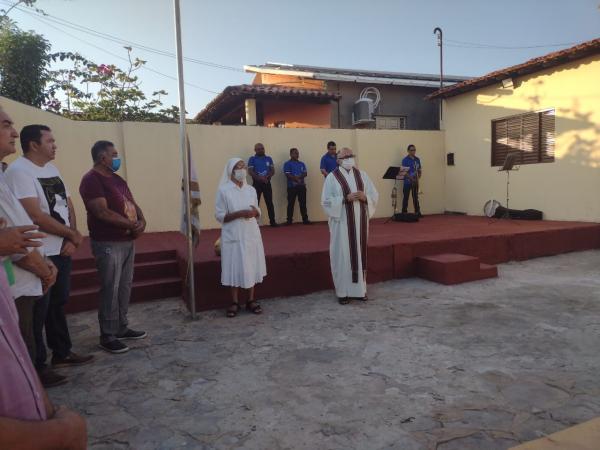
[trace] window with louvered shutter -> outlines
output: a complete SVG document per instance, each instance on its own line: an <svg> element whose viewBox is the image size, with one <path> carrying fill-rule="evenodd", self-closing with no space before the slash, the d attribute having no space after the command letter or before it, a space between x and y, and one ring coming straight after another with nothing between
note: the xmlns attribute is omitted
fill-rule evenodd
<svg viewBox="0 0 600 450"><path fill-rule="evenodd" d="M492 120L491 166L502 166L508 153L518 153L515 164L530 164L554 162L555 126L555 113L554 109L528 113Z"/></svg>

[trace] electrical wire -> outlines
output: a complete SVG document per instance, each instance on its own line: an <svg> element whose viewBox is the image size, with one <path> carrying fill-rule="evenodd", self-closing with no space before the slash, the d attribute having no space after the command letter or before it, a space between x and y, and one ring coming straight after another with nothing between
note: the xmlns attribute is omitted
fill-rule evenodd
<svg viewBox="0 0 600 450"><path fill-rule="evenodd" d="M84 40L70 33L60 29L56 27L51 24L46 22L42 19L36 17L35 19L58 31L63 33L85 44L95 48L101 51L114 57L124 61L129 62L129 59L122 56L114 53L94 44ZM148 71L169 79L177 81L178 80L176 77L163 73L151 68L146 65L142 65L141 68ZM185 82L185 85L207 92L214 94L220 93L191 83Z"/></svg>
<svg viewBox="0 0 600 450"><path fill-rule="evenodd" d="M552 44L530 45L526 46L506 46L489 44L470 42L448 39L444 39L448 44L445 43L446 46L461 48L473 48L492 49L507 50L522 49L545 48L567 46L577 45L577 42L562 43Z"/></svg>
<svg viewBox="0 0 600 450"><path fill-rule="evenodd" d="M162 50L114 36L92 29L46 13L42 14L37 12L27 10L17 6L15 9L34 18L38 18L42 17L47 21L66 27L85 34L111 41L118 44L131 46L141 50L175 59L176 55L170 52ZM241 73L246 73L242 69L221 64L189 57L183 57L184 60L192 63L214 68L233 71ZM2 0L1 3L12 6L8 1Z"/></svg>

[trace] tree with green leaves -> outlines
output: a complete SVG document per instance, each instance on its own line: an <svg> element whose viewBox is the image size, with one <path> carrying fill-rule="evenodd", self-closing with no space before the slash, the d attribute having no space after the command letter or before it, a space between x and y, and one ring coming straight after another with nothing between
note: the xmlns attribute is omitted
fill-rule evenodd
<svg viewBox="0 0 600 450"><path fill-rule="evenodd" d="M41 107L44 103L45 97L45 86L49 79L48 67L50 60L50 44L44 37L33 32L22 31L5 16L0 19L0 95L4 96L23 103L37 107Z"/></svg>
<svg viewBox="0 0 600 450"><path fill-rule="evenodd" d="M175 122L179 121L179 110L176 106L164 107L161 97L168 94L163 90L155 91L149 97L141 90L141 82L136 74L147 62L133 57L131 47L126 47L128 58L128 66L125 71L112 64L96 64L73 52L62 52L50 54L51 45L44 37L33 32L26 32L18 28L8 16L13 9L22 6L33 8L38 12L45 13L35 7L37 0L19 0L7 9L0 8L0 95L36 107L41 107L75 120L118 121L144 121ZM51 63L70 62L72 67L54 70L50 70Z"/></svg>
<svg viewBox="0 0 600 450"><path fill-rule="evenodd" d="M46 104L48 109L75 120L116 121L140 121L175 122L179 120L179 109L174 106L164 109L161 97L168 94L163 90L156 91L149 97L141 90L141 83L136 73L147 61L132 57L132 47L126 47L129 66L124 70L112 64L96 64L75 53L59 53L52 55L53 61L72 61L72 67L53 71L47 91L48 100ZM61 92L62 102L58 97Z"/></svg>
<svg viewBox="0 0 600 450"><path fill-rule="evenodd" d="M24 6L32 8L37 12L45 14L43 10L36 8L35 5L37 0L18 0L7 9L0 8L0 21L7 19L10 12L14 9L20 6Z"/></svg>

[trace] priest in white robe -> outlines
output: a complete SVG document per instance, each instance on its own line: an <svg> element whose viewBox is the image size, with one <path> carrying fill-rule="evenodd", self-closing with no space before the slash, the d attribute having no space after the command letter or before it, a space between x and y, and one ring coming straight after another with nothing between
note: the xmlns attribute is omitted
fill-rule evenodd
<svg viewBox="0 0 600 450"><path fill-rule="evenodd" d="M322 193L321 203L327 215L330 233L330 263L336 294L341 304L346 304L352 299L367 300L367 287L366 283L367 263L367 247L369 220L374 214L378 199L378 193L368 175L355 167L355 160L352 150L344 147L338 154L338 167L326 177Z"/></svg>
<svg viewBox="0 0 600 450"><path fill-rule="evenodd" d="M260 216L256 192L246 181L247 175L245 162L239 158L234 158L229 160L224 170L216 197L215 214L216 219L222 224L221 231L221 283L225 286L231 286L232 304L227 311L227 317L235 317L240 309L239 300L239 293L240 289L248 290L248 300L245 305L247 310L258 315L262 312L260 304L254 300L254 285L260 283L266 275L266 264L262 239L256 218Z"/></svg>

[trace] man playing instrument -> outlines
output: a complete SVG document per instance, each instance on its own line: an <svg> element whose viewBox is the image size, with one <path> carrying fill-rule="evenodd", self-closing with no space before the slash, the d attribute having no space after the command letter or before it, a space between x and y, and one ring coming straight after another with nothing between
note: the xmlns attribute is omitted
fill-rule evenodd
<svg viewBox="0 0 600 450"><path fill-rule="evenodd" d="M416 155L416 147L412 144L410 144L407 149L408 155L402 159L402 167L408 167L407 175L404 178L402 207L402 213L407 213L409 197L412 193L414 209L415 214L422 218L418 197L419 185L419 180L422 174L422 167L420 159Z"/></svg>
<svg viewBox="0 0 600 450"><path fill-rule="evenodd" d="M338 154L338 168L327 175L322 192L321 203L327 215L330 233L330 264L336 293L340 304L347 304L352 299L367 300L366 274L367 270L367 245L369 220L374 214L378 199L378 194L372 182L366 173L355 168L355 160L352 150L344 147Z"/></svg>

